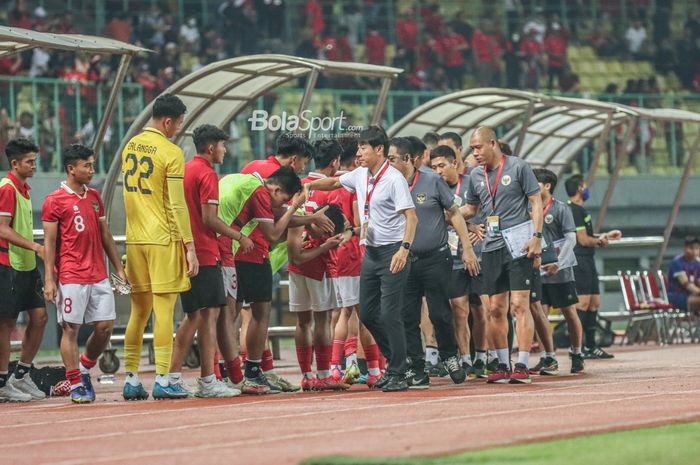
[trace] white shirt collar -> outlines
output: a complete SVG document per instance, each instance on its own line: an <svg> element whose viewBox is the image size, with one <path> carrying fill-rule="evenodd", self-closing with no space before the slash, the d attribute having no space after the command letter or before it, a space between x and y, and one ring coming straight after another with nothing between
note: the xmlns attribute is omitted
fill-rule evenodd
<svg viewBox="0 0 700 465"><path fill-rule="evenodd" d="M74 191L69 187L65 181L61 182L61 188L63 188L67 193L75 195L80 198L82 199L86 198L88 190L87 186L83 186L83 190L84 189L82 194Z"/></svg>
<svg viewBox="0 0 700 465"><path fill-rule="evenodd" d="M308 176L308 177L318 179L323 179L328 177L325 174L317 172L310 172Z"/></svg>

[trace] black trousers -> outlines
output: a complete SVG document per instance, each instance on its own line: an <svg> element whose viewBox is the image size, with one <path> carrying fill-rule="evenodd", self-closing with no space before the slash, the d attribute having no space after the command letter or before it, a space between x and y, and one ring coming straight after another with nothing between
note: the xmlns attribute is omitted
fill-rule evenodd
<svg viewBox="0 0 700 465"><path fill-rule="evenodd" d="M449 277L451 273L453 260L448 247L441 251L437 249L429 253L415 256L412 263L405 290L405 300L403 310L403 318L407 348L407 353L413 369L420 372L424 369L425 361L420 326L422 297L425 296L428 304L429 316L433 326L441 359L444 360L457 354L458 350L454 333L453 315L451 309L448 296Z"/></svg>
<svg viewBox="0 0 700 465"><path fill-rule="evenodd" d="M402 314L405 286L411 265L409 260L401 272L393 274L389 269L392 257L399 249L400 243L374 247L366 246L361 270L360 283L360 319L370 332L376 341L381 351L388 361L386 370L388 375L403 375L407 369L406 344Z"/></svg>

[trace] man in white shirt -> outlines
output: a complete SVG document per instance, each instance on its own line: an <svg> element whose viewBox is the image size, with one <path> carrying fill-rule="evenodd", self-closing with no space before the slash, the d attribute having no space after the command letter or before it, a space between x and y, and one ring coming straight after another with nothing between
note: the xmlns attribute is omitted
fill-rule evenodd
<svg viewBox="0 0 700 465"><path fill-rule="evenodd" d="M647 36L646 30L641 21L635 20L625 33L625 39L627 43L629 53L635 57L641 54L643 45L646 40Z"/></svg>
<svg viewBox="0 0 700 465"><path fill-rule="evenodd" d="M331 190L341 187L357 194L361 225L358 229L361 243L366 245L360 280L360 319L374 337L388 361L386 373L373 385L387 392L407 390L408 386L404 377L407 369L407 355L403 321L401 316L404 289L410 265L408 261L409 251L414 238L417 219L413 202L404 176L396 169L391 166L386 158L389 146L388 138L382 127L372 126L360 133L357 152L362 166L337 178L320 179L306 184L304 188L307 193L313 190Z"/></svg>

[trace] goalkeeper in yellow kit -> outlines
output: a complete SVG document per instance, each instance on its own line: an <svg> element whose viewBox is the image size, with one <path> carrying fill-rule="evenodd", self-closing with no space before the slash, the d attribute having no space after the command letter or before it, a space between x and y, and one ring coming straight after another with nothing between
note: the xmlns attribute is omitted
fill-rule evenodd
<svg viewBox="0 0 700 465"><path fill-rule="evenodd" d="M128 142L122 153L123 192L126 216L126 235L127 275L132 285L131 312L124 341L126 380L123 390L124 400L144 400L149 396L137 376L145 327L150 317L151 311L155 311L154 340L156 378L152 393L155 399L167 399L187 397L187 393L178 385L170 384L168 375L173 341L173 312L178 294L190 288L189 278L198 274L198 265L183 188L184 158L182 150L168 139L176 135L184 119L186 107L178 97L164 93L153 102L151 120L146 128Z"/></svg>

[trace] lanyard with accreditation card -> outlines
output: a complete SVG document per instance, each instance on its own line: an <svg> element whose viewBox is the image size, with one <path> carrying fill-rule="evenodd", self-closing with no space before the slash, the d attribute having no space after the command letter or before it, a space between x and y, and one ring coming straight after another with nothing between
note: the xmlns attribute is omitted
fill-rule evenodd
<svg viewBox="0 0 700 465"><path fill-rule="evenodd" d="M369 169L367 173L366 196L364 206L364 214L361 228L360 245L366 245L369 224L370 204L370 200L377 185L390 165L387 159L375 177L371 177ZM370 185L373 188L370 190Z"/></svg>
<svg viewBox="0 0 700 465"><path fill-rule="evenodd" d="M496 201L496 195L506 157L504 154L501 159L494 183L493 192L491 189L488 176L488 165L484 169L486 186L491 198L492 206L492 215L487 217L487 229L493 234L500 234L500 219L498 215L495 215Z"/></svg>

